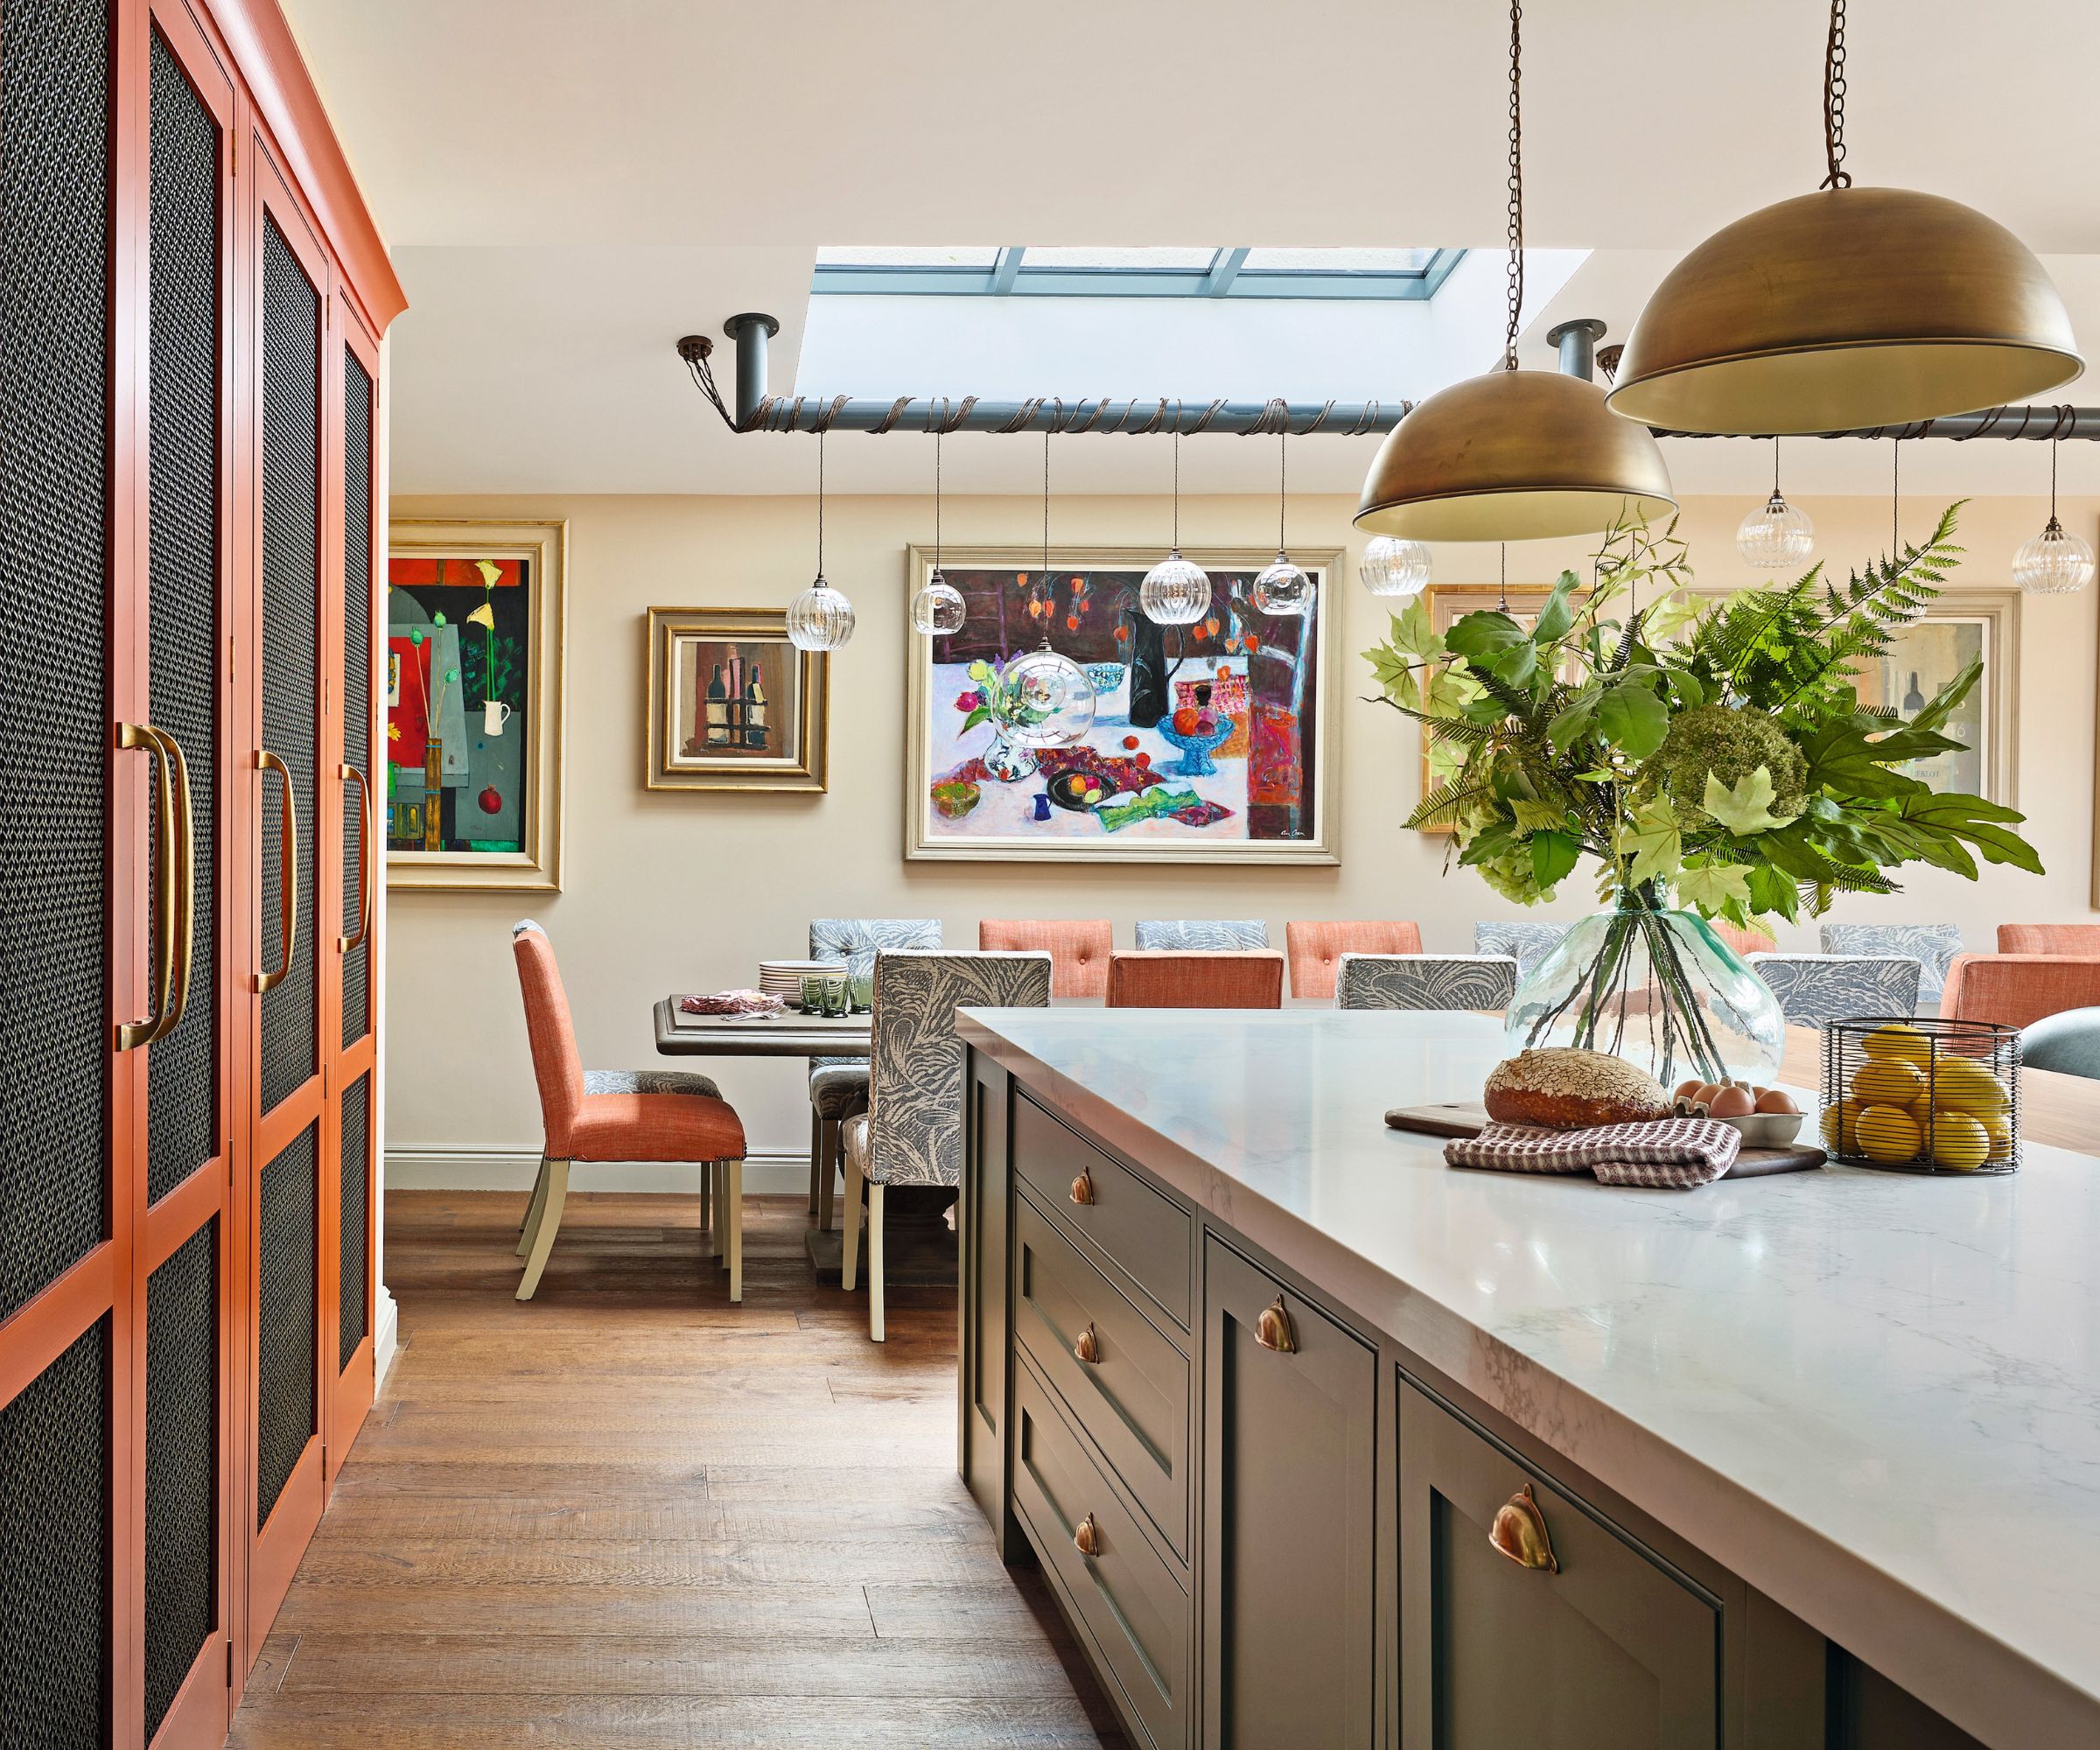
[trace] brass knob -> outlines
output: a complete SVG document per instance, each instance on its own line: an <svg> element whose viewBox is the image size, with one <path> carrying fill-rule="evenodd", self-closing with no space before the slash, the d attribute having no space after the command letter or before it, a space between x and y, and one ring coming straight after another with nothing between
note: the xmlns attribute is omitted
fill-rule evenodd
<svg viewBox="0 0 2100 1750"><path fill-rule="evenodd" d="M1102 1536L1094 1516L1089 1512L1075 1530L1074 1536L1074 1545L1083 1557L1095 1558L1102 1552Z"/></svg>
<svg viewBox="0 0 2100 1750"><path fill-rule="evenodd" d="M1074 1354L1080 1362L1090 1364L1098 1364L1102 1359L1100 1343L1094 1324L1090 1323L1074 1342Z"/></svg>
<svg viewBox="0 0 2100 1750"><path fill-rule="evenodd" d="M1256 1341L1263 1348L1280 1354L1292 1354L1297 1351L1294 1329L1284 1303L1283 1296L1279 1293L1275 1301L1261 1312L1256 1322Z"/></svg>
<svg viewBox="0 0 2100 1750"><path fill-rule="evenodd" d="M1559 1564L1552 1549L1544 1517L1528 1482L1495 1513L1488 1536L1493 1547L1520 1567L1559 1573Z"/></svg>
<svg viewBox="0 0 2100 1750"><path fill-rule="evenodd" d="M1069 1194L1070 1200L1074 1205L1090 1206L1096 1202L1095 1188L1088 1172L1084 1168L1071 1182Z"/></svg>

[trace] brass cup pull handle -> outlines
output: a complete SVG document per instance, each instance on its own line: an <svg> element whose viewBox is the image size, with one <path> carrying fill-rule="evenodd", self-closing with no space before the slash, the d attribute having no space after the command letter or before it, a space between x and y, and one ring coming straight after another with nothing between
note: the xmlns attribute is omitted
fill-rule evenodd
<svg viewBox="0 0 2100 1750"><path fill-rule="evenodd" d="M1298 1348L1293 1325L1284 1306L1283 1296L1279 1293L1275 1301L1258 1314L1255 1329L1256 1340L1260 1347L1281 1354L1294 1354Z"/></svg>
<svg viewBox="0 0 2100 1750"><path fill-rule="evenodd" d="M1098 1365L1102 1360L1100 1342L1094 1324L1090 1323L1074 1341L1073 1348L1075 1357L1083 1363Z"/></svg>
<svg viewBox="0 0 2100 1750"><path fill-rule="evenodd" d="M144 751L153 758L155 767L155 824L152 866L154 918L150 1014L144 1020L119 1022L115 1028L116 1047L122 1052L144 1045L161 1034L172 1004L178 940L176 872L178 811L167 745L158 731L149 725L120 722L115 728L115 746L121 751Z"/></svg>
<svg viewBox="0 0 2100 1750"><path fill-rule="evenodd" d="M1096 1192L1089 1172L1083 1168L1072 1180L1069 1191L1069 1200L1074 1205L1090 1206L1096 1203Z"/></svg>
<svg viewBox="0 0 2100 1750"><path fill-rule="evenodd" d="M1100 1556L1102 1546L1102 1534L1095 1517L1089 1511L1075 1530L1073 1541L1075 1548L1082 1556L1091 1558Z"/></svg>
<svg viewBox="0 0 2100 1750"><path fill-rule="evenodd" d="M357 905L357 924L354 934L338 935L337 950L344 954L363 945L368 938L371 911L371 885L370 873L372 857L373 806L369 782L364 773L345 762L339 766L339 779L355 781L360 794L360 842L358 865Z"/></svg>
<svg viewBox="0 0 2100 1750"><path fill-rule="evenodd" d="M1561 1569L1552 1549L1546 1522L1528 1481L1494 1516L1488 1535L1492 1547L1522 1568L1558 1573Z"/></svg>
<svg viewBox="0 0 2100 1750"><path fill-rule="evenodd" d="M266 992L283 982L290 970L297 936L298 844L295 796L290 771L280 757L266 749L257 751L256 762L258 772L274 771L279 775L283 787L280 844L280 913L282 964L274 971L258 971L254 976L254 988L258 993Z"/></svg>

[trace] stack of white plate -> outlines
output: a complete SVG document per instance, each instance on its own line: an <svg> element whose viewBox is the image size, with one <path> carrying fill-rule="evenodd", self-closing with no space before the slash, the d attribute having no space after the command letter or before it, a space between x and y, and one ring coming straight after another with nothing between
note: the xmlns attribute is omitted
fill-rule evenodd
<svg viewBox="0 0 2100 1750"><path fill-rule="evenodd" d="M802 996L802 982L804 976L815 974L844 976L848 969L844 962L804 959L761 960L760 966L759 989L765 993L779 996L791 1004L799 1004Z"/></svg>

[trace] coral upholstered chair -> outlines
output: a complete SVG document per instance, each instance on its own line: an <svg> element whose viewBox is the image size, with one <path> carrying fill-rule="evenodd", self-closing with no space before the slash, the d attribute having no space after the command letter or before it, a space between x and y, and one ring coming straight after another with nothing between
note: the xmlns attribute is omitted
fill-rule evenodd
<svg viewBox="0 0 2100 1750"><path fill-rule="evenodd" d="M1110 960L1106 1005L1163 1008L1279 1008L1284 967L1284 956L1272 948L1238 950L1144 950L1115 952Z"/></svg>
<svg viewBox="0 0 2100 1750"><path fill-rule="evenodd" d="M1294 998L1333 998L1339 958L1345 953L1392 956L1420 954L1423 948L1418 924L1404 921L1290 921L1285 928L1291 990Z"/></svg>
<svg viewBox="0 0 2100 1750"><path fill-rule="evenodd" d="M2063 954L1964 954L1957 956L1950 966L1940 1007L1942 1018L1991 1021L2023 1028L2048 1016L2075 1009L2100 1005L2100 956L2077 956Z"/></svg>
<svg viewBox="0 0 2100 1750"><path fill-rule="evenodd" d="M1710 928L1740 956L1759 953L1769 954L1776 951L1776 941L1768 932L1755 928L1745 929L1719 920L1709 920Z"/></svg>
<svg viewBox="0 0 2100 1750"><path fill-rule="evenodd" d="M590 1073L581 1069L571 1018L552 948L541 927L528 920L514 927L514 954L518 969L545 1134L541 1168L518 1250L527 1260L516 1298L530 1299L539 1284L561 1219L571 1164L578 1162L688 1161L704 1164L704 1204L718 1201L709 1194L718 1182L726 1221L725 1249L732 1302L742 1300L742 1165L746 1145L740 1121L709 1077L673 1072Z"/></svg>
<svg viewBox="0 0 2100 1750"><path fill-rule="evenodd" d="M1114 946L1110 920L984 920L979 923L979 948L983 951L1047 951L1053 962L1052 996L1059 998L1101 998L1106 993L1109 962Z"/></svg>
<svg viewBox="0 0 2100 1750"><path fill-rule="evenodd" d="M2000 924L1997 929L1997 947L1999 954L2100 956L2100 924Z"/></svg>

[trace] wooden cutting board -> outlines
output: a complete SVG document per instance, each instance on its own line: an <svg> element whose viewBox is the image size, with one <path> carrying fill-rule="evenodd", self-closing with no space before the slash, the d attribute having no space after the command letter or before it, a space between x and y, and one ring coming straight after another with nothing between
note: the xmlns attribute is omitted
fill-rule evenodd
<svg viewBox="0 0 2100 1750"><path fill-rule="evenodd" d="M1384 1116L1388 1127L1442 1138L1473 1138L1488 1124L1483 1106L1475 1101L1390 1109ZM1730 1180L1753 1178L1822 1167L1827 1157L1820 1148L1798 1139L1782 1147L1743 1147L1726 1177Z"/></svg>

